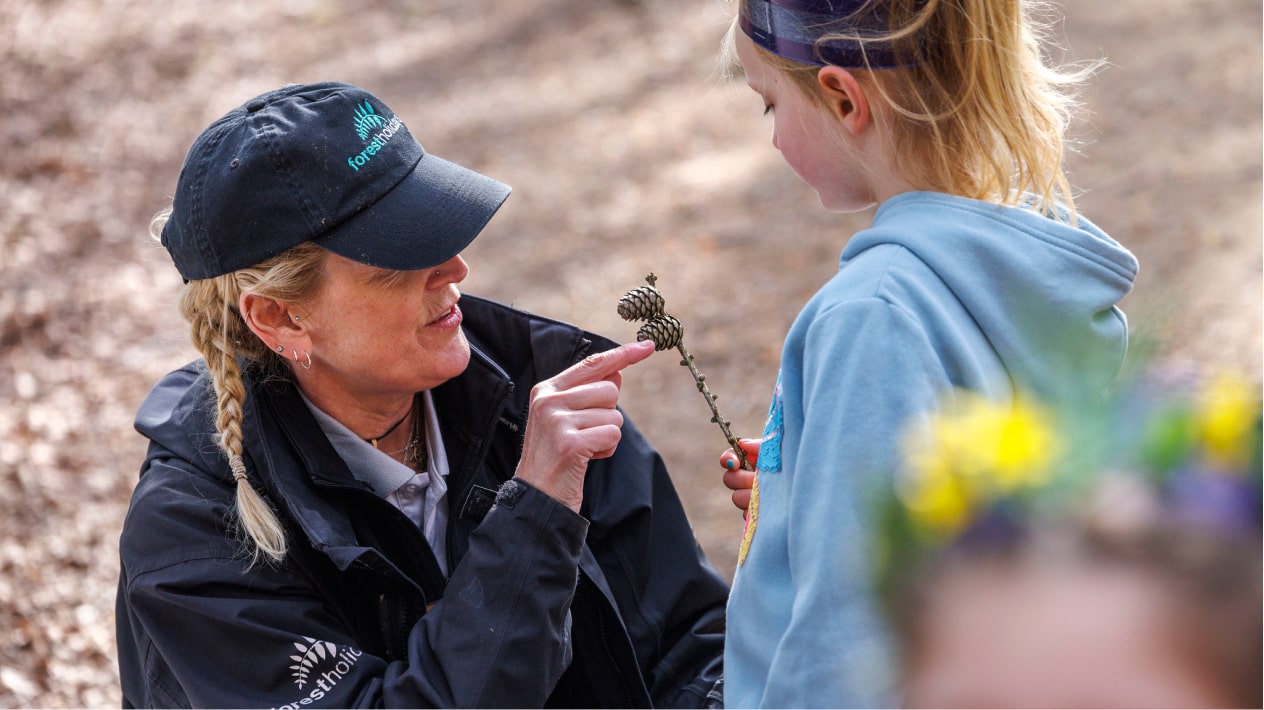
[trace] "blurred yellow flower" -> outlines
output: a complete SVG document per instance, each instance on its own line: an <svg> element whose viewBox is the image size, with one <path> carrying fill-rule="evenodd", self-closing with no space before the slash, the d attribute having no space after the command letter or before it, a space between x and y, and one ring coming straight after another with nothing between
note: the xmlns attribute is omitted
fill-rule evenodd
<svg viewBox="0 0 1264 710"><path fill-rule="evenodd" d="M1249 433L1258 425L1260 394L1246 380L1231 374L1221 374L1209 382L1200 394L1196 410L1197 429L1211 463L1228 467L1241 466L1248 462L1252 452L1248 448L1256 443Z"/></svg>
<svg viewBox="0 0 1264 710"><path fill-rule="evenodd" d="M972 505L967 489L961 476L943 464L944 459L931 457L922 460L916 474L903 480L899 489L899 495L914 522L922 529L936 534L951 535L962 529L968 521Z"/></svg>
<svg viewBox="0 0 1264 710"><path fill-rule="evenodd" d="M973 393L957 391L944 401L942 409L917 420L904 434L902 464L895 473L894 488L883 491L877 560L881 587L888 589L899 580L902 567L974 530L985 543L999 541L1041 519L1107 518L1112 526L1197 510L1200 522L1209 511L1234 526L1246 515L1257 525L1259 488L1261 444L1261 390L1240 377L1222 375L1202 382L1196 391L1187 383L1174 391L1166 378L1140 380L1102 402L1054 400L1050 406L1019 392L1012 402L993 402ZM1224 475L1244 479L1207 485L1207 475Z"/></svg>
<svg viewBox="0 0 1264 710"><path fill-rule="evenodd" d="M995 467L998 483L1003 491L1012 493L1015 489L1039 486L1046 482L1051 474L1053 462L1062 454L1062 443L1046 410L1020 400L1003 413L999 426Z"/></svg>
<svg viewBox="0 0 1264 710"><path fill-rule="evenodd" d="M934 415L927 428L911 434L906 443L907 472L901 483L900 496L916 523L938 533L953 533L965 525L978 503L1046 483L1051 473L1052 464L1061 453L1061 443L1045 410L1028 403L998 404L973 394L959 393L953 405Z"/></svg>

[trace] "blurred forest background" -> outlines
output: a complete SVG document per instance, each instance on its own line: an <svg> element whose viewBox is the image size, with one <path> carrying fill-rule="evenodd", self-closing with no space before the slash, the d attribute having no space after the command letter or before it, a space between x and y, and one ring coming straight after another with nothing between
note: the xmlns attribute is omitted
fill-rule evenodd
<svg viewBox="0 0 1264 710"><path fill-rule="evenodd" d="M653 270L670 309L688 326L686 341L739 435L760 434L784 334L801 305L833 273L844 241L871 217L829 215L773 150L759 98L720 76L715 57L733 7L722 0L275 0L0 0L0 699L0 707L118 707L113 621L118 531L145 447L130 426L134 411L153 381L194 356L175 306L180 280L164 251L145 234L150 216L168 202L187 146L206 124L250 97L285 83L336 79L363 85L395 108L429 150L512 184L516 193L467 254L472 270L464 289L628 340L636 331L614 313L617 299ZM1163 360L1237 369L1259 382L1261 358L1261 5L1253 0L1065 0L1066 21L1054 29L1068 60L1108 60L1086 93L1070 168L1083 212L1137 253L1143 268L1135 291L1125 304L1135 329L1157 340ZM741 521L719 479L723 439L677 357L659 355L626 376L625 408L664 452L704 548L725 575L732 573Z"/></svg>

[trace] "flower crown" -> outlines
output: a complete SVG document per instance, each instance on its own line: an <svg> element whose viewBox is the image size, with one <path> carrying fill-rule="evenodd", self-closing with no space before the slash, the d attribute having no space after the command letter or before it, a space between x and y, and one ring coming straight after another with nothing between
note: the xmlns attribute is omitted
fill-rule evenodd
<svg viewBox="0 0 1264 710"><path fill-rule="evenodd" d="M1087 517L1145 518L1147 523L1192 525L1209 530L1260 533L1261 405L1259 389L1238 377L1221 374L1192 389L1143 380L1100 407L1054 406L1023 397L1003 405L960 391L926 424L906 433L903 465L881 506L878 583L888 592L901 570L941 548L1016 534L1044 519ZM1130 491L1126 496L1105 497L1106 489Z"/></svg>

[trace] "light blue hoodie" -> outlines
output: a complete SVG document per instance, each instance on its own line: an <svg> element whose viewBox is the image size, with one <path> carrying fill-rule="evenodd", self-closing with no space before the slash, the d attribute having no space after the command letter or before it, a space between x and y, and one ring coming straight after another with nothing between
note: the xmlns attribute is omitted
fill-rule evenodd
<svg viewBox="0 0 1264 710"><path fill-rule="evenodd" d="M1008 207L935 193L915 192L892 197L877 210L873 226L856 234L843 250L839 271L807 304L789 331L759 461L758 504L748 525L749 552L739 564L729 601L725 661L725 704L729 707L810 707L889 706L895 702L891 642L872 590L871 492L888 480L898 461L899 438L909 425L925 418L955 386L1005 401L1018 389L1047 396L1100 390L1119 372L1127 345L1127 321L1115 304L1130 291L1138 266L1133 255L1081 216L1076 227L1021 207Z"/></svg>

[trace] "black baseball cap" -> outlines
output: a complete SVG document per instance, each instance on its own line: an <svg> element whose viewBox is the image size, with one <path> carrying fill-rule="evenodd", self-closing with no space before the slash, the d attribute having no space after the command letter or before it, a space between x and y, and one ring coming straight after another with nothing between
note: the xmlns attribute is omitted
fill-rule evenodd
<svg viewBox="0 0 1264 710"><path fill-rule="evenodd" d="M289 86L257 96L213 123L193 143L179 176L171 214L160 237L185 281L209 278L250 267L308 240L356 262L387 269L410 270L438 266L460 253L477 235L511 192L509 186L426 152L403 123L384 103L358 86L329 82Z"/></svg>

